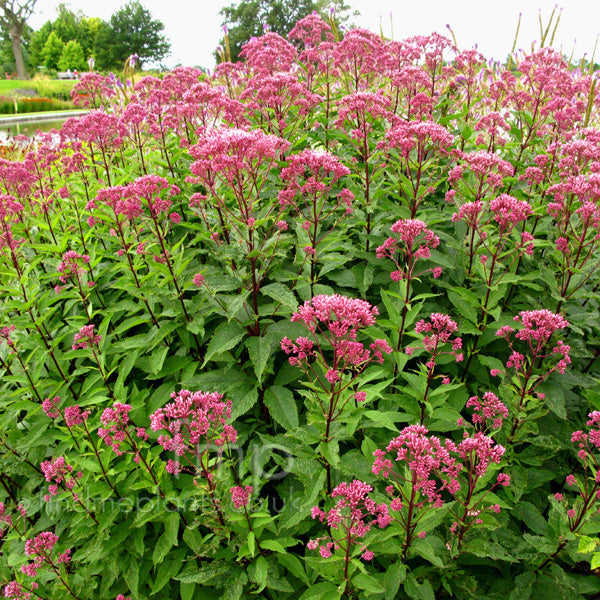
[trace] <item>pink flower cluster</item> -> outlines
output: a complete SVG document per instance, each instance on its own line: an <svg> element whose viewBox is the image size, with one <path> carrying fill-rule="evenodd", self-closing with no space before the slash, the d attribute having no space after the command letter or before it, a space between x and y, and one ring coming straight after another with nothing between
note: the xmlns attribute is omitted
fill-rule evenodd
<svg viewBox="0 0 600 600"><path fill-rule="evenodd" d="M450 439L441 440L431 434L423 425L412 425L403 429L397 437L391 440L385 450L379 449L373 452L375 459L372 469L373 473L391 480L394 484L385 489L391 496L396 488L400 494L390 502L390 509L397 511L427 508L425 502L434 507L441 507L443 503L442 493L445 490L461 503L468 502L478 486L478 482L486 473L491 463L500 464L506 449L478 430L471 435L465 432L462 441L458 444ZM500 473L491 488L510 485L510 479L508 475ZM394 463L403 463L404 467L394 470ZM410 491L406 492L405 483L409 483ZM490 509L497 512L494 504Z"/></svg>
<svg viewBox="0 0 600 600"><path fill-rule="evenodd" d="M57 268L57 271L61 274L59 278L61 283L66 283L69 278L82 276L81 275L85 272L79 261L85 264L89 264L90 258L88 255L82 255L74 251L68 251L62 255L62 259Z"/></svg>
<svg viewBox="0 0 600 600"><path fill-rule="evenodd" d="M287 158L287 163L281 172L281 178L285 183L285 187L279 194L279 199L282 206L292 205L296 206L294 200L297 195L301 198L312 198L327 197L335 183L341 178L350 174L350 170L339 162L338 158L327 152L308 149ZM354 195L347 189L343 189L340 195L341 204L346 205L346 214L350 214L352 210L351 201Z"/></svg>
<svg viewBox="0 0 600 600"><path fill-rule="evenodd" d="M600 450L600 411L591 411L588 416L588 420L586 424L590 429L588 433L586 433L580 430L576 431L572 434L571 441L578 444L579 448L578 457L584 461L592 459L592 463L596 463L592 458L594 449L596 450Z"/></svg>
<svg viewBox="0 0 600 600"><path fill-rule="evenodd" d="M18 581L12 581L4 586L3 590L4 598L11 600L32 600L32 592L25 589ZM37 589L40 585L33 581L30 585L30 589L33 590Z"/></svg>
<svg viewBox="0 0 600 600"><path fill-rule="evenodd" d="M341 548L345 551L353 545L358 543L363 552L362 557L365 561L373 558L373 553L366 550L366 546L357 540L365 537L375 523L380 528L385 528L392 520L386 503L378 504L368 496L373 490L372 486L359 480L355 480L350 483L342 482L331 492L331 498L339 498L335 505L327 512L314 505L311 511L311 516L322 523L326 522L328 527L332 530L339 530L341 536L319 538L308 542L307 547L312 550L318 549L323 558L329 558L337 549ZM321 542L327 538L326 544Z"/></svg>
<svg viewBox="0 0 600 600"><path fill-rule="evenodd" d="M103 427L98 429L98 434L102 439L106 445L110 446L119 457L124 453L121 449L121 444L127 437L129 422L129 418L128 414L132 408L129 404L125 404L117 402L111 407L104 409L100 419Z"/></svg>
<svg viewBox="0 0 600 600"><path fill-rule="evenodd" d="M514 338L526 342L530 355L530 361L540 361L545 358L556 356L561 357L543 378L545 379L551 372L556 371L562 374L571 362L570 355L570 346L559 339L553 349L549 349L551 337L557 331L567 328L570 324L561 315L553 313L547 309L540 310L522 311L514 317L514 321L521 323L524 327L516 331L510 326L503 326L496 332L497 336L505 338L509 344L512 353L507 363L507 368L513 368L518 371L523 371L525 363L525 356L514 349L511 337L514 333Z"/></svg>
<svg viewBox="0 0 600 600"><path fill-rule="evenodd" d="M235 486L230 489L231 499L233 504L236 509L239 509L247 506L249 502L250 497L253 492L253 486Z"/></svg>
<svg viewBox="0 0 600 600"><path fill-rule="evenodd" d="M44 496L45 501L49 501L50 496L55 496L58 492L60 485L64 485L66 489L72 491L77 484L77 479L82 478L82 472L77 473L76 477L72 476L73 467L67 463L65 458L61 456L48 461L44 461L39 465L47 482L52 482L48 487L49 495ZM74 499L77 500L77 495L74 493Z"/></svg>
<svg viewBox="0 0 600 600"><path fill-rule="evenodd" d="M424 496L427 501L435 506L442 506L441 485L434 479L434 475L455 464L448 451L437 437L427 435L428 431L423 425L412 425L403 429L398 436L390 441L385 451L380 449L374 451L375 460L371 471L376 475L381 474L385 478L393 477L398 480L398 476L392 475L394 462L403 461L407 464L411 474L413 488ZM397 501L390 506L395 510L399 510L403 507L402 503ZM391 453L392 459L387 455Z"/></svg>
<svg viewBox="0 0 600 600"><path fill-rule="evenodd" d="M33 577L37 576L38 571L43 564L53 565L51 556L52 551L58 540L58 536L51 532L42 532L34 538L26 540L25 545L25 555L33 559L33 562L26 565L21 565L21 571L26 575ZM58 555L57 563L66 563L70 561L70 550L66 550L65 552Z"/></svg>
<svg viewBox="0 0 600 600"><path fill-rule="evenodd" d="M102 339L102 336L93 332L95 327L92 323L81 328L79 332L74 335L74 342L72 346L72 350L83 349L90 347L97 346Z"/></svg>
<svg viewBox="0 0 600 600"><path fill-rule="evenodd" d="M443 354L451 354L457 362L463 361L463 354L458 352L462 347L462 338L458 337L452 337L458 329L458 324L447 315L440 313L432 313L428 320L423 319L418 322L415 327L416 333L423 334L422 343L424 349L432 355L431 359L426 363L426 365L430 373L433 371L437 357ZM449 351L441 350L441 346L446 343L450 343L452 349ZM404 350L410 355L414 352L415 347L408 347Z"/></svg>
<svg viewBox="0 0 600 600"><path fill-rule="evenodd" d="M89 418L90 412L89 410L82 411L78 404L76 405L65 407L64 412L59 409L60 399L59 395L54 397L53 399L47 398L42 402L42 408L48 418L56 419L63 415L67 427L73 427L81 424Z"/></svg>
<svg viewBox="0 0 600 600"><path fill-rule="evenodd" d="M158 442L165 450L172 451L179 457L190 455L186 458L191 464L191 458L209 450L211 445L221 447L228 443L234 443L237 438L237 431L227 422L231 417L231 400L223 400L223 395L216 392L210 392L182 390L178 393L172 392L171 397L173 401L153 413L150 417L150 426L153 431L165 430L169 433L159 435ZM179 462L170 461L167 470L173 473L178 473L184 468Z"/></svg>
<svg viewBox="0 0 600 600"><path fill-rule="evenodd" d="M376 251L377 258L389 257L396 264L397 270L391 273L390 277L394 281L416 277L423 273L414 274L414 267L417 260L430 258L430 250L438 247L440 241L439 237L430 230L423 221L416 219L400 219L391 226L391 231L399 236L399 240L393 237L387 238L383 245L379 246ZM442 267L435 267L430 269L435 279L441 275ZM400 265L400 261L395 256L398 251L402 257L404 265Z"/></svg>
<svg viewBox="0 0 600 600"><path fill-rule="evenodd" d="M326 372L326 377L331 385L339 380L344 371L351 370L355 373L357 369L361 371L372 361L383 362L383 353L390 354L391 348L385 340L377 339L367 348L360 342L356 342L357 330L374 324L379 309L360 299L354 299L339 295L317 295L311 300L305 302L291 318L292 322L302 322L311 334L314 340L303 337L296 338L295 343L285 337L281 342L281 349L290 356L289 363L304 369L308 367L309 358L317 358ZM323 354L323 346L317 336L321 334L333 350L334 356L330 363ZM318 354L313 348L319 349Z"/></svg>
<svg viewBox="0 0 600 600"><path fill-rule="evenodd" d="M483 401L477 396L470 397L466 406L474 409L472 417L472 421L474 425L484 427L487 425L488 421L492 421L492 428L499 429L502 425L504 419L508 418L508 409L493 392L488 391L483 394Z"/></svg>

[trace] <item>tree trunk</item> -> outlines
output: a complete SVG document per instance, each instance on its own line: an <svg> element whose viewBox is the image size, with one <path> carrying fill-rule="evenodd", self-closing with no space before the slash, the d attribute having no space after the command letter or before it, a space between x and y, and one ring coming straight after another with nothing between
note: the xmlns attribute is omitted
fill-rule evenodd
<svg viewBox="0 0 600 600"><path fill-rule="evenodd" d="M17 27L11 26L10 33L12 44L12 48L16 66L17 76L18 79L28 80L30 77L26 70L21 49L21 33Z"/></svg>

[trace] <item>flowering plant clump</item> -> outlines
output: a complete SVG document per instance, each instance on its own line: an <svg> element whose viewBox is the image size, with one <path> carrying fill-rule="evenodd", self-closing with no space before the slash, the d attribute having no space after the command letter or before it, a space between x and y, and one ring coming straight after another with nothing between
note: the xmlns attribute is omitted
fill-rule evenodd
<svg viewBox="0 0 600 600"><path fill-rule="evenodd" d="M594 61L572 62L548 46L556 24L554 12L532 52L514 51L504 63L490 62L475 49L463 49L439 32L396 41L363 29L342 28L335 12L304 16L286 37L268 30L246 43L238 62L230 62L229 32L215 72L182 66L158 76L134 73L137 56L128 57L122 77L88 72L73 92L90 110L55 131L0 147L0 596L22 600L179 600L259 597L268 600L595 599L598 593L600 470L600 100Z"/></svg>
<svg viewBox="0 0 600 600"><path fill-rule="evenodd" d="M334 506L326 512L315 505L310 512L313 519L317 519L322 523L326 523L331 533L327 536L310 540L306 545L309 550L318 550L321 557L328 558L339 552L343 556L344 582L346 591L352 585L350 578L356 567L350 569L352 556L359 554L364 561L369 561L373 559L374 555L361 540L366 537L374 524L381 528L385 528L391 521L387 503L378 504L368 495L373 491L373 487L357 479L350 483L342 482L331 491L331 498L339 498Z"/></svg>

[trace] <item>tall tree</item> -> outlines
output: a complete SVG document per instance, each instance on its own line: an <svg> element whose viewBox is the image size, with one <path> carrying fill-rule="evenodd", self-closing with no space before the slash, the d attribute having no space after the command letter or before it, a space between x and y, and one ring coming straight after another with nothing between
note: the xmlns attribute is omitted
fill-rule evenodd
<svg viewBox="0 0 600 600"><path fill-rule="evenodd" d="M21 42L26 26L26 21L31 15L35 6L36 0L0 0L0 8L2 12L0 15L0 23L9 33L11 40L17 73L18 79L28 79L30 78L25 66L22 53Z"/></svg>
<svg viewBox="0 0 600 600"><path fill-rule="evenodd" d="M162 32L164 28L163 23L152 18L151 14L138 0L132 0L111 16L110 21L101 25L96 36L94 47L94 52L97 66L101 69L114 69L121 68L130 55L138 55L140 65L146 62L158 62L170 53L170 43Z"/></svg>

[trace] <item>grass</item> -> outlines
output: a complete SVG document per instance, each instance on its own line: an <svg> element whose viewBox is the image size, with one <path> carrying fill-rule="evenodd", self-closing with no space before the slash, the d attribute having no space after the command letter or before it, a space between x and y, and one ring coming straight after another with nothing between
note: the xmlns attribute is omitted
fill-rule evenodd
<svg viewBox="0 0 600 600"><path fill-rule="evenodd" d="M15 90L35 90L39 96L49 98L61 100L70 100L70 93L76 82L73 80L56 80L35 79L31 80L0 80L0 95L14 95Z"/></svg>

